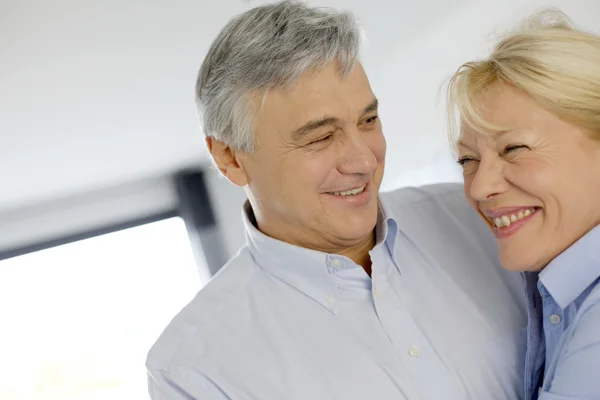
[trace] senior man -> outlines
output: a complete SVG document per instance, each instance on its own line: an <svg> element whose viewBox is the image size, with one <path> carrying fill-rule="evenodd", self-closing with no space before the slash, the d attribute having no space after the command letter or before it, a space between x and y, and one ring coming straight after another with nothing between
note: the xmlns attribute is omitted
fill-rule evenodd
<svg viewBox="0 0 600 400"><path fill-rule="evenodd" d="M309 7L301 3L286 1L252 8L227 24L213 43L201 67L197 83L197 100L210 152L222 175L248 193L243 212L247 243L173 320L149 352L147 363L151 398L159 400L400 399L517 399L522 391L523 329L527 325L520 277L500 269L493 238L464 200L461 185L436 185L379 194L387 151L378 111L378 102L358 58L359 30L351 14Z"/></svg>

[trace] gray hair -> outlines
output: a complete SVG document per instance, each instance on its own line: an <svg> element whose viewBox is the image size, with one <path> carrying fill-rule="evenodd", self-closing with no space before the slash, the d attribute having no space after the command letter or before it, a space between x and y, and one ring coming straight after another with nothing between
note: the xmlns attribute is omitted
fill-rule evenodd
<svg viewBox="0 0 600 400"><path fill-rule="evenodd" d="M248 152L256 149L253 134L253 120L256 110L252 101L262 92L263 97L271 88L288 88L295 83L302 74L310 70L320 69L335 60L341 76L346 76L357 62L360 39L360 31L357 23L351 13L309 7L296 1L283 1L277 3L256 7L236 17L225 26L212 44L199 72L196 85L196 100L205 135L223 142L235 149Z"/></svg>

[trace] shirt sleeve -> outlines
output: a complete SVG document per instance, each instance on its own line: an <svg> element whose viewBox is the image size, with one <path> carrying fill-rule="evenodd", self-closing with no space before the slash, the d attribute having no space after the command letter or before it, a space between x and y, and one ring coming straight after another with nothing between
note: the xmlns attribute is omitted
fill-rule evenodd
<svg viewBox="0 0 600 400"><path fill-rule="evenodd" d="M567 344L564 352L560 355L553 380L548 391L540 393L539 400L588 400L600 398L600 299L585 311L577 322L572 336Z"/></svg>
<svg viewBox="0 0 600 400"><path fill-rule="evenodd" d="M167 372L147 366L148 384L150 399L155 400L231 400L213 381L204 375L190 369L181 370L173 369Z"/></svg>

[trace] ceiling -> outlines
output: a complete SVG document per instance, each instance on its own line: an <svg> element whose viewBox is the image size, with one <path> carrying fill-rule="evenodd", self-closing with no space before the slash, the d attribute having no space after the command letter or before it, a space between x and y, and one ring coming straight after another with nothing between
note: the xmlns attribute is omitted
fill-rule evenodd
<svg viewBox="0 0 600 400"><path fill-rule="evenodd" d="M184 167L206 163L207 158L194 107L193 89L196 72L210 43L222 26L234 15L261 2L255 1L128 1L106 0L101 2L66 0L51 1L3 0L0 4L0 211L12 209L135 181L169 174ZM388 166L386 180L388 186L408 181L426 167L447 175L451 169L443 123L443 107L435 104L439 86L459 64L484 52L496 27L516 22L526 11L544 4L560 5L577 21L589 27L599 28L600 4L597 0L543 1L424 0L417 2L406 0L339 1L323 0L312 4L350 9L362 20L367 39L363 52L363 62L382 105L382 116L388 141Z"/></svg>

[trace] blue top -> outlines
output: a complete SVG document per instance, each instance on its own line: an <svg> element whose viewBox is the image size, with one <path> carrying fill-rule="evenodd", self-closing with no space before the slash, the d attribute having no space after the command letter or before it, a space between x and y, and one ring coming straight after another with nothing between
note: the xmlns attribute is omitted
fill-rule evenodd
<svg viewBox="0 0 600 400"><path fill-rule="evenodd" d="M381 206L376 231L376 244L370 253L372 261L372 277L346 257L305 249L268 237L256 229L251 208L246 204L243 215L248 243L170 324L150 351L147 362L151 398L155 400L227 399L242 400L337 400L391 399L498 400L516 399L521 396L525 347L526 307L520 274L506 272L498 263L495 242L487 227L465 201L462 186L451 184L401 190L381 195Z"/></svg>
<svg viewBox="0 0 600 400"><path fill-rule="evenodd" d="M553 400L580 400L600 399L600 226L597 226L557 257L538 274L526 273L529 322L528 348L526 363L526 399ZM540 378L543 384L539 388Z"/></svg>

